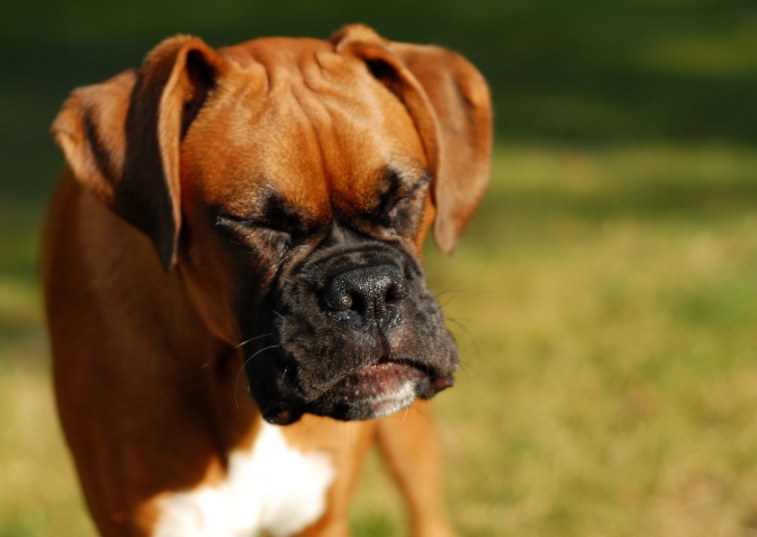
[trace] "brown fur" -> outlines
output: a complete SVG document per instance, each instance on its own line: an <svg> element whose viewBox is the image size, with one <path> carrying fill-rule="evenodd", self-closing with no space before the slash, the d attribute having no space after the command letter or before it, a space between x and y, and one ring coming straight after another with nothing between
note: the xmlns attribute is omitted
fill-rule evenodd
<svg viewBox="0 0 757 537"><path fill-rule="evenodd" d="M431 224L440 249L450 252L477 205L486 182L491 141L491 113L487 86L472 64L445 49L390 42L362 25L344 28L329 41L268 38L216 51L197 38L182 36L166 40L150 53L141 68L74 92L53 125L53 134L64 150L68 161L50 212L45 237L43 271L58 408L91 514L103 536L149 536L156 517L155 499L165 492L186 490L224 478L229 453L253 442L261 420L258 408L246 392L238 323L231 306L236 283L233 262L206 219L205 209L213 204L244 212L256 203L251 194L261 177L272 180L283 197L308 210L314 222L328 222L334 211L360 218L375 193L385 161L398 155L408 171L428 169L434 181L417 234L403 238L416 255ZM377 420L345 423L308 415L283 430L291 443L301 449L329 451L337 467L338 477L329 492L327 512L303 537L347 536L347 511L364 453L376 440L410 507L414 537L451 536L440 505L438 453L426 401L417 400L408 412ZM249 267L266 279L266 265Z"/></svg>

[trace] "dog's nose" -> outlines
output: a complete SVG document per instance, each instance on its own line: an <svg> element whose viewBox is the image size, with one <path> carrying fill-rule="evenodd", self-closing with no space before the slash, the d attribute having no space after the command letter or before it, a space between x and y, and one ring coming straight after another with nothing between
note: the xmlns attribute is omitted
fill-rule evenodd
<svg viewBox="0 0 757 537"><path fill-rule="evenodd" d="M396 306L408 293L406 280L398 268L387 264L352 269L341 273L334 277L326 288L324 298L327 307L352 323L375 322L383 324L392 321L397 318L398 312Z"/></svg>

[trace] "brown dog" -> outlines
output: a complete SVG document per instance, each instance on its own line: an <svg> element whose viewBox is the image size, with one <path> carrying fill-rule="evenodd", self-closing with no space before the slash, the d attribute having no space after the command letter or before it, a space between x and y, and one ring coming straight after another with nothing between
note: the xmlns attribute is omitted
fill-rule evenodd
<svg viewBox="0 0 757 537"><path fill-rule="evenodd" d="M149 54L141 68L74 92L51 128L69 163L52 206L45 239L44 278L60 416L90 509L102 536L219 537L264 535L348 536L347 509L364 453L377 440L410 506L414 537L452 535L440 509L437 452L425 400L450 385L459 359L434 297L427 290L419 263L420 247L431 224L439 248L450 253L477 204L487 180L491 141L491 110L486 82L468 61L444 49L390 42L362 25L345 27L330 40L267 38L216 51L197 38L181 36L164 41Z"/></svg>

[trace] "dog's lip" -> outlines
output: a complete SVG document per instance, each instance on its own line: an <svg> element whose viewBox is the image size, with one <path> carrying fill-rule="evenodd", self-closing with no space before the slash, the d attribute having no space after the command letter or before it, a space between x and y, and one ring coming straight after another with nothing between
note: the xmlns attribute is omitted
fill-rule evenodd
<svg viewBox="0 0 757 537"><path fill-rule="evenodd" d="M307 405L316 405L324 398L337 398L347 403L390 396L392 392L409 382L416 386L416 392L419 397L426 398L433 397L436 393L453 385L455 379L450 375L440 375L423 364L405 360L398 360L386 356L375 363L366 365L340 378L331 386Z"/></svg>
<svg viewBox="0 0 757 537"><path fill-rule="evenodd" d="M455 382L454 375L449 375L451 376L438 378L431 382L426 398L429 398L446 389L453 387Z"/></svg>
<svg viewBox="0 0 757 537"><path fill-rule="evenodd" d="M306 401L290 402L265 410L263 417L267 422L277 425L289 425L299 421L304 413L313 413L317 415L324 415L318 410L325 400L339 400L344 404L358 404L365 401L388 401L404 385L415 385L416 396L425 399L430 399L438 393L454 385L454 375L445 374L432 370L424 364L406 360L400 360L389 357L383 357L375 363L368 364L338 379L316 397Z"/></svg>
<svg viewBox="0 0 757 537"><path fill-rule="evenodd" d="M411 374L416 371L426 374L424 369L418 367L411 363L394 360L390 358L382 358L377 363L364 366L345 378L353 378L368 381L374 380L375 377L392 372L397 373L404 373Z"/></svg>
<svg viewBox="0 0 757 537"><path fill-rule="evenodd" d="M295 406L282 409L270 415L263 416L270 423L276 425L289 425L298 421L304 413L305 411Z"/></svg>

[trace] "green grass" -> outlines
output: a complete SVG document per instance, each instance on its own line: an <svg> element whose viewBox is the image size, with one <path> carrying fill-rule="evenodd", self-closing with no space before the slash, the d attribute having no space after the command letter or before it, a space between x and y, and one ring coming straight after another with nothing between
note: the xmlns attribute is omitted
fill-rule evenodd
<svg viewBox="0 0 757 537"><path fill-rule="evenodd" d="M702 146L698 147L626 147L593 151L513 148L498 153L490 195L457 258L448 264L434 256L430 260L434 284L462 291L446 308L450 316L463 318L472 337L467 368L456 391L438 402L439 413L450 421L443 427L454 473L450 483L458 523L470 535L743 535L754 522L756 509L757 435L753 418L757 406L757 284L753 269L757 260L757 211L753 152Z"/></svg>
<svg viewBox="0 0 757 537"><path fill-rule="evenodd" d="M294 0L286 10L271 2L136 1L107 5L95 0L8 3L1 21L0 94L0 537L95 535L84 511L53 409L37 273L39 235L45 200L63 160L45 132L71 88L103 80L138 62L163 37L181 32L199 35L215 47L270 34L325 36L347 22L364 21L392 39L442 44L465 54L483 71L493 88L497 134L504 139L495 156L491 187L456 256L447 259L428 247L428 274L458 337L465 363L456 388L440 396L435 404L447 465L446 482L449 511L462 536L566 536L753 537L757 535L757 157L757 7L747 0L619 0L611 3L553 0L372 2ZM354 509L353 526L358 537L402 535L404 512L375 455L369 459Z"/></svg>
<svg viewBox="0 0 757 537"><path fill-rule="evenodd" d="M436 399L435 407L446 463L447 510L463 537L506 536L749 536L757 534L757 235L757 153L749 149L712 145L622 145L594 148L504 144L496 151L491 188L455 256L445 259L429 245L426 262L432 287L437 291L463 351L464 363L457 386ZM47 353L34 268L40 208L17 208L13 231L2 225L0 273L0 536L92 535L54 415L47 370ZM360 537L402 535L403 507L376 457L370 457L355 504L353 526Z"/></svg>

